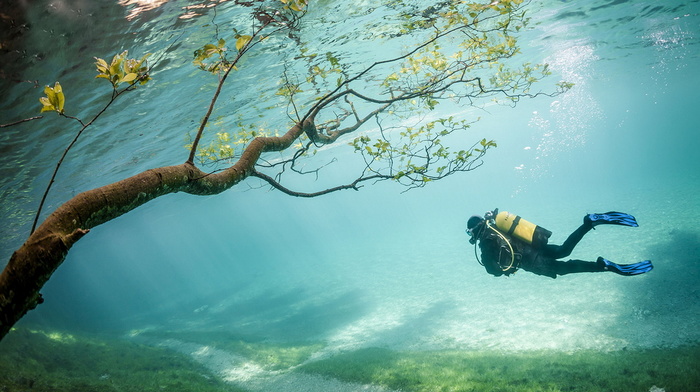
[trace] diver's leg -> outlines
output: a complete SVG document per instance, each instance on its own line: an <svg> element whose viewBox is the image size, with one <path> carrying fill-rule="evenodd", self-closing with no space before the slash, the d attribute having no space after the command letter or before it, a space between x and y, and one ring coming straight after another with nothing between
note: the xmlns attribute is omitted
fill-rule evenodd
<svg viewBox="0 0 700 392"><path fill-rule="evenodd" d="M577 244L578 244L585 234L589 232L593 227L590 222L583 221L585 222L572 233L562 245L547 245L543 251L546 256L557 259L569 256Z"/></svg>
<svg viewBox="0 0 700 392"><path fill-rule="evenodd" d="M601 272L606 271L605 266L600 263L596 262L592 262L573 259L575 260L562 261L558 260L553 263L553 268L557 275L563 275L572 273L593 272Z"/></svg>

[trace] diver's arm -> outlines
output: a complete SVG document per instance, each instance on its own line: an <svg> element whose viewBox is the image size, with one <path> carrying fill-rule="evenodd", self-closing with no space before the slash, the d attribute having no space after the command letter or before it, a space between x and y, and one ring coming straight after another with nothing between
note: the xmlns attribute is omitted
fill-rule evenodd
<svg viewBox="0 0 700 392"><path fill-rule="evenodd" d="M481 252L481 262L488 273L495 276L502 276L504 273L498 262L500 251L500 247L498 239L494 234L488 234L480 239L479 245Z"/></svg>

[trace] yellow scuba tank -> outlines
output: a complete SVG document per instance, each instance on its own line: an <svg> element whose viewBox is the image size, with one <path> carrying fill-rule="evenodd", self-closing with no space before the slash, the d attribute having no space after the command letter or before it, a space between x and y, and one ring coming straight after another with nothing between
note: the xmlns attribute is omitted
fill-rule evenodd
<svg viewBox="0 0 700 392"><path fill-rule="evenodd" d="M552 233L550 231L523 219L519 216L503 211L497 214L495 218L496 227L502 232L510 236L513 236L536 247L540 247L546 245Z"/></svg>

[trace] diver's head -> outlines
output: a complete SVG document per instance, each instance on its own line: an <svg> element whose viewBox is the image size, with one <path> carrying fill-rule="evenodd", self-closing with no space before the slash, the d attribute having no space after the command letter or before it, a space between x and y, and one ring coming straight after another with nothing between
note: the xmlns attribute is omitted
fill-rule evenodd
<svg viewBox="0 0 700 392"><path fill-rule="evenodd" d="M475 244L480 233L483 228L484 224L484 218L478 215L474 215L468 219L466 233L471 237L469 241L471 244Z"/></svg>

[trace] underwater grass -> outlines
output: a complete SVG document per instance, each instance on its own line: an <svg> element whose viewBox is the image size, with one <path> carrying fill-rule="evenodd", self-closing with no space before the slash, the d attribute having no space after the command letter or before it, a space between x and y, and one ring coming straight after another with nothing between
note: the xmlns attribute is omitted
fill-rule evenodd
<svg viewBox="0 0 700 392"><path fill-rule="evenodd" d="M271 342L258 337L237 334L229 332L215 332L204 331L200 332L156 332L151 335L159 339L168 338L210 346L234 354L239 355L254 362L269 371L284 370L298 365L309 359L311 355L325 347L325 344L316 342ZM150 336L150 333L145 333L144 336Z"/></svg>
<svg viewBox="0 0 700 392"><path fill-rule="evenodd" d="M165 349L151 347L117 339L82 336L54 331L38 331L15 327L0 343L0 392L28 391L133 392L167 391L178 392L203 392L216 391L236 392L243 391L221 381L205 368L188 357Z"/></svg>
<svg viewBox="0 0 700 392"><path fill-rule="evenodd" d="M327 376L350 382L381 385L391 389L407 392L457 392L461 391L516 392L556 392L573 391L600 392L649 391L653 386L668 391L700 391L700 346L665 349L629 350L610 352L584 351L569 354L557 352L517 353L488 353L453 351L413 352L399 352L378 348L364 349L305 364L298 369L304 372Z"/></svg>

